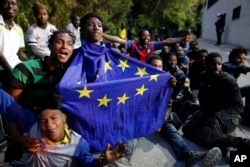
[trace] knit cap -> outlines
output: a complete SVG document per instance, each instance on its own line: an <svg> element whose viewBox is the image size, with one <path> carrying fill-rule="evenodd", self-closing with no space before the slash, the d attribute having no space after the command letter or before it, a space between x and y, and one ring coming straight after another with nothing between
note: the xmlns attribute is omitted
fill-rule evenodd
<svg viewBox="0 0 250 167"><path fill-rule="evenodd" d="M48 11L48 8L43 4L37 1L37 2L34 3L32 9L35 15L37 13L39 9L44 9Z"/></svg>

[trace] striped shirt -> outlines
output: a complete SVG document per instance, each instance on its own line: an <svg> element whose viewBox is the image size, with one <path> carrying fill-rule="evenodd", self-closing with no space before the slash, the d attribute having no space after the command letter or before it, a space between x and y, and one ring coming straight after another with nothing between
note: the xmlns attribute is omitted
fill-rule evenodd
<svg viewBox="0 0 250 167"><path fill-rule="evenodd" d="M26 61L17 65L13 70L10 85L10 87L19 89L23 89L21 96L18 101L21 105L31 110L32 111L37 111L44 102L49 95L50 95L52 94L50 93L55 91L55 84L58 83L63 73L63 66L61 66L52 71L49 68L49 67L45 61L38 59L36 59L32 60Z"/></svg>

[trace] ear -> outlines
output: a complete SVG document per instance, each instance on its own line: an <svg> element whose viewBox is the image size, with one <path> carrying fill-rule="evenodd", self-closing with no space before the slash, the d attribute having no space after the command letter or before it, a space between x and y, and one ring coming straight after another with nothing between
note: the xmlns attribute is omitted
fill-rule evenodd
<svg viewBox="0 0 250 167"><path fill-rule="evenodd" d="M63 116L63 122L66 123L66 118L67 118L65 114L63 114L62 118Z"/></svg>

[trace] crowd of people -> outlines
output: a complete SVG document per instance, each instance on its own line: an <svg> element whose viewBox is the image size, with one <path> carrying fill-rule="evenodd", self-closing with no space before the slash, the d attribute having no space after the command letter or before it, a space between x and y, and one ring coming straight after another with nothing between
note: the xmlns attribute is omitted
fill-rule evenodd
<svg viewBox="0 0 250 167"><path fill-rule="evenodd" d="M141 29L137 35L137 39L129 40L103 32L103 22L101 17L93 13L89 13L81 17L73 15L66 30L57 30L56 26L49 23L48 8L37 1L32 8L36 22L27 31L27 41L28 47L36 58L29 61L23 51L25 42L22 28L14 22L18 9L17 0L2 0L1 6L0 25L0 80L1 84L0 97L0 112L3 118L8 137L8 146L5 156L5 162L10 165L19 166L105 166L125 156L127 144L117 141L116 145L112 147L107 142L107 147L99 159L95 159L92 154L87 141L75 131L67 125L67 119L71 119L67 113L61 109L61 98L55 87L62 77L77 53L85 52L81 48L85 45L97 45L107 49L106 41L118 44L117 52L124 54L139 60L140 62L149 64L171 75L170 84L173 90L170 100L167 104L165 121L158 131L171 145L178 160L186 160L186 167L205 166L215 166L230 146L243 151L250 150L250 139L229 135L241 122L249 126L250 112L250 91L249 86L240 88L237 83L237 79L241 73L246 74L250 69L246 64L247 50L239 46L231 51L227 62L222 63L221 55L214 52L210 53L204 48L200 48L197 39L188 37L168 38L161 41L152 41L150 33L147 29ZM207 148L208 152L199 152L191 150L185 142L179 132L181 128L186 137L198 144ZM86 82L93 82L98 76L92 78L88 77ZM245 97L245 103L243 103L242 97ZM189 47L185 47L187 42ZM160 50L159 54L155 53Z"/></svg>

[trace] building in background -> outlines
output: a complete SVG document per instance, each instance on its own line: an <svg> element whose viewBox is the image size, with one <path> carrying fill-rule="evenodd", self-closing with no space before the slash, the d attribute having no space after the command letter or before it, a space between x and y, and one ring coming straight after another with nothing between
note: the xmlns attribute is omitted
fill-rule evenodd
<svg viewBox="0 0 250 167"><path fill-rule="evenodd" d="M212 40L216 42L216 34L215 23L217 19L217 14L220 13L225 13L226 15L226 19L225 24L224 31L222 35L222 43L230 44L238 46L242 46L248 49L250 49L250 9L249 11L250 5L250 0L206 0L204 10L202 28L202 38Z"/></svg>

